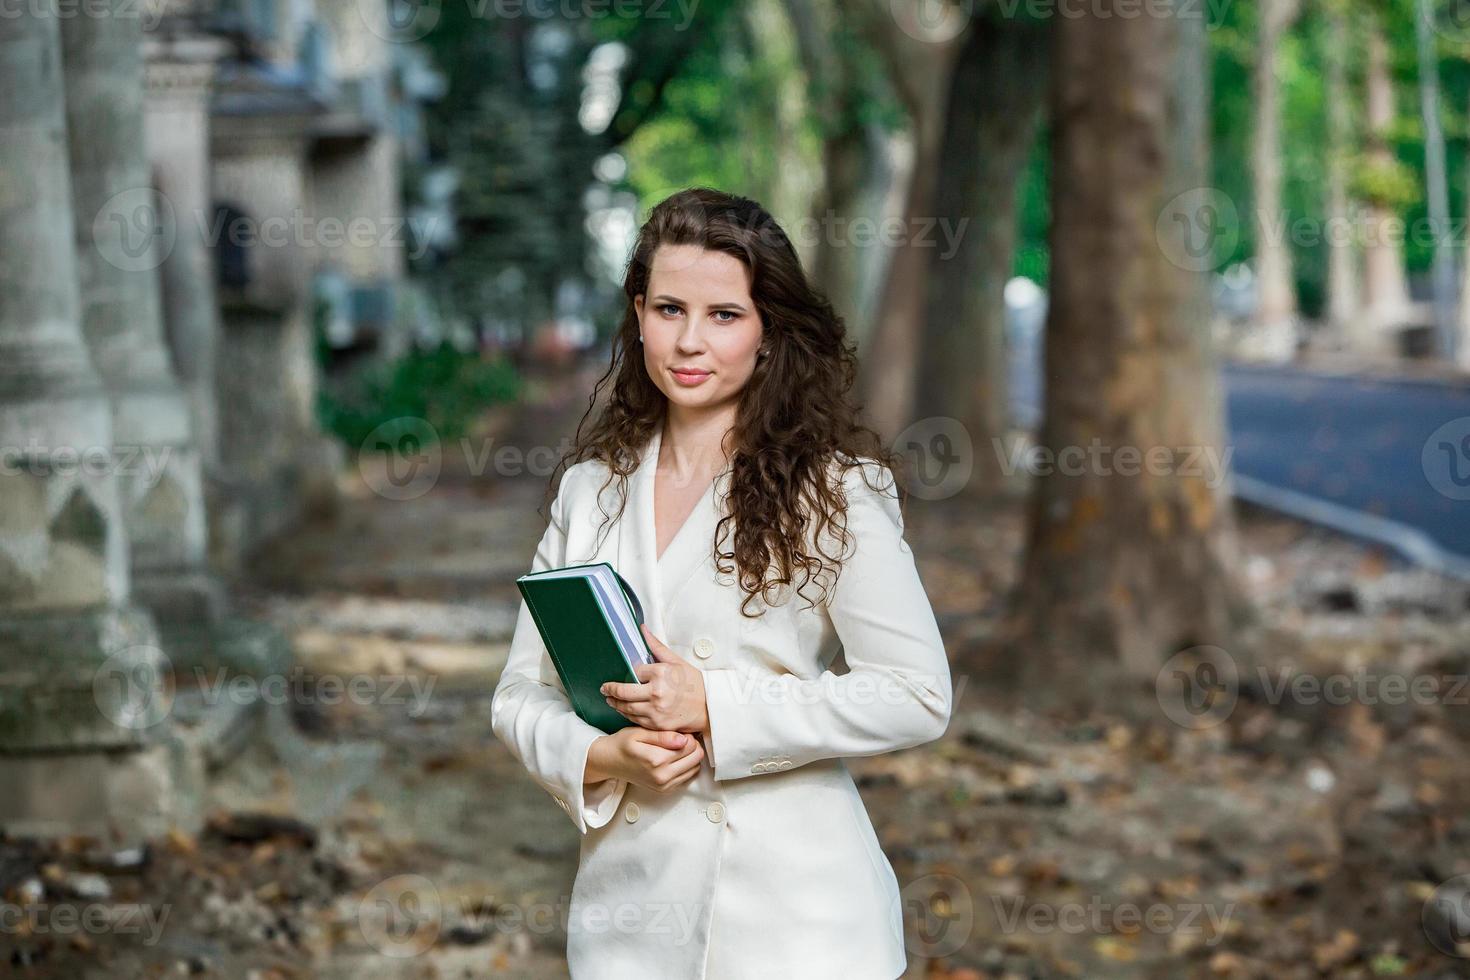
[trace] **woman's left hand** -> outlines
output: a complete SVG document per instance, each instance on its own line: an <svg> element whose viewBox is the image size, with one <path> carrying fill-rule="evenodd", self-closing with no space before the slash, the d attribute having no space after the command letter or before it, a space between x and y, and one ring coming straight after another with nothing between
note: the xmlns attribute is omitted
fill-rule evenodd
<svg viewBox="0 0 1470 980"><path fill-rule="evenodd" d="M708 728L707 704L702 672L670 649L656 637L645 622L640 628L657 663L635 665L634 673L641 683L606 682L601 688L608 703L626 717L645 728L666 731L698 732Z"/></svg>

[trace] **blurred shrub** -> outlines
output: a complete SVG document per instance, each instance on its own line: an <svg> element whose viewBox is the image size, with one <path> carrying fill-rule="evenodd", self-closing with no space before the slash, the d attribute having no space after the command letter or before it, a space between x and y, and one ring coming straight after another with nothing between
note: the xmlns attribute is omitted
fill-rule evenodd
<svg viewBox="0 0 1470 980"><path fill-rule="evenodd" d="M512 363L502 358L487 360L475 351L464 352L445 342L431 349L414 349L395 361L367 363L320 389L317 401L318 419L323 429L334 434L356 452L379 426L398 420L422 419L430 424L444 442L468 435L476 418L492 405L513 401L521 396L521 378Z"/></svg>

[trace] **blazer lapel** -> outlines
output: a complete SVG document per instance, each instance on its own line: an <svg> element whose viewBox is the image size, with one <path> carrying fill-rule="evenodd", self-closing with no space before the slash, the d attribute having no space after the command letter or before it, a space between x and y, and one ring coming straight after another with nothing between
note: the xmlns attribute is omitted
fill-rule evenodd
<svg viewBox="0 0 1470 980"><path fill-rule="evenodd" d="M712 553L713 536L722 512L732 468L727 466L706 490L661 557L657 558L657 541L654 514L655 477L662 430L662 425L656 427L637 468L629 477L629 497L620 526L618 549L618 569L637 591L644 605L645 619L655 634L666 639L666 613L678 595Z"/></svg>
<svg viewBox="0 0 1470 980"><path fill-rule="evenodd" d="M665 607L672 607L676 599L690 582L701 577L702 571L711 560L714 534L722 513L730 472L728 466L707 487L680 528L676 532L663 555L654 565ZM647 512L649 527L653 529L653 481L650 477Z"/></svg>
<svg viewBox="0 0 1470 980"><path fill-rule="evenodd" d="M652 438L645 448L639 465L628 478L628 495L619 524L616 568L629 582L636 591L643 607L645 621L656 635L664 637L664 605L659 589L654 557L655 535L652 523L652 478L661 436L661 427L656 427Z"/></svg>

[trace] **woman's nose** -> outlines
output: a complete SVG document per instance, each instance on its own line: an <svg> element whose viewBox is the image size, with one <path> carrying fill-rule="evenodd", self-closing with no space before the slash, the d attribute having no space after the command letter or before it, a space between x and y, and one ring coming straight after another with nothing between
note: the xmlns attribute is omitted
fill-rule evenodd
<svg viewBox="0 0 1470 980"><path fill-rule="evenodd" d="M678 334L676 345L681 353L692 354L701 352L704 347L702 336L697 325L691 324Z"/></svg>

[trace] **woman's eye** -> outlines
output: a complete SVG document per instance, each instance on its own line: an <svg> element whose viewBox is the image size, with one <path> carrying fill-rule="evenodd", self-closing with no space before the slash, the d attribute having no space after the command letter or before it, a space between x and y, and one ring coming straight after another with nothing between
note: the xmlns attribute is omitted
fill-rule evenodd
<svg viewBox="0 0 1470 980"><path fill-rule="evenodd" d="M732 311L716 311L715 316L728 316L729 319L720 320L721 323L730 323L739 317Z"/></svg>
<svg viewBox="0 0 1470 980"><path fill-rule="evenodd" d="M660 307L660 311L670 316L677 315L680 308L678 306L671 304L665 304ZM674 313L668 313L671 309Z"/></svg>

